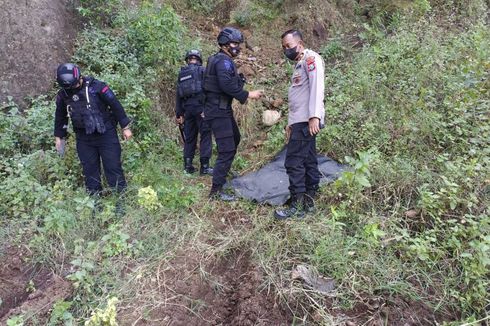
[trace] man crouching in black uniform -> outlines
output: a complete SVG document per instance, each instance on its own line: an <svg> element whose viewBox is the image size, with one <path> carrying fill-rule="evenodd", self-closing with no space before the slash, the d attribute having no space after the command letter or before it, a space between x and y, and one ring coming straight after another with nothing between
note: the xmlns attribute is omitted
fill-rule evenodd
<svg viewBox="0 0 490 326"><path fill-rule="evenodd" d="M60 64L57 70L57 82L61 88L57 95L56 100L55 126L54 131L56 149L61 152L63 144L63 140L67 135L68 117L70 117L76 137L76 146L78 155L82 165L86 188L89 194L96 195L102 190L100 165L101 159L108 185L121 193L126 187L126 182L121 163L121 148L116 129L117 123L121 126L124 139L128 140L133 136L129 127L130 121L121 105L108 85L103 82L88 76L81 76L80 69L75 65L70 63ZM119 200L116 204L116 213L122 214L124 210Z"/></svg>
<svg viewBox="0 0 490 326"><path fill-rule="evenodd" d="M220 51L209 58L205 73L204 82L204 88L206 96L206 100L204 110L204 119L209 122L217 144L218 156L214 167L212 185L210 193L210 198L219 199L225 201L231 201L236 198L233 196L225 193L221 190L226 182L226 177L230 169L235 156L240 139L240 133L232 111L232 100L236 99L243 104L249 99L259 99L263 94L262 90L249 91L244 90L244 77L238 73L233 59L239 55L240 51L240 43L243 43L243 37L240 31L231 27L226 27L218 34L218 43L220 47Z"/></svg>

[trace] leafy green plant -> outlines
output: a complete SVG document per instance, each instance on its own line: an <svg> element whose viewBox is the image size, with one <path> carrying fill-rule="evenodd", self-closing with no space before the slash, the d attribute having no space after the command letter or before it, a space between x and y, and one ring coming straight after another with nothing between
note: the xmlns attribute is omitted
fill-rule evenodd
<svg viewBox="0 0 490 326"><path fill-rule="evenodd" d="M118 301L119 301L116 297L108 298L107 305L104 309L97 308L97 310L93 312L91 317L85 322L84 326L114 326L118 325L116 317L117 317L117 309L116 311Z"/></svg>
<svg viewBox="0 0 490 326"><path fill-rule="evenodd" d="M162 206L159 202L157 194L155 190L150 186L142 188L141 187L138 191L138 202L141 206L149 211L154 211Z"/></svg>
<svg viewBox="0 0 490 326"><path fill-rule="evenodd" d="M343 55L345 51L343 46L341 42L336 39L332 39L334 40L329 41L320 49L320 53L325 60L336 59L340 59Z"/></svg>
<svg viewBox="0 0 490 326"><path fill-rule="evenodd" d="M243 1L239 7L232 13L232 18L234 22L241 26L258 26L260 22L273 20L279 13L278 9L282 3L280 2L268 2L266 3L258 1L252 0Z"/></svg>
<svg viewBox="0 0 490 326"><path fill-rule="evenodd" d="M178 16L170 6L161 6L145 0L142 5L135 11L129 13L128 28L128 39L138 52L143 62L149 65L162 66L162 65L169 66L175 65L181 57L180 43L183 37L184 29Z"/></svg>
<svg viewBox="0 0 490 326"><path fill-rule="evenodd" d="M170 179L166 184L159 187L158 190L160 200L165 208L176 210L183 209L187 208L197 201L197 191L200 188L190 188L182 185L180 181L176 179Z"/></svg>
<svg viewBox="0 0 490 326"><path fill-rule="evenodd" d="M74 259L70 262L73 267L74 272L67 276L67 279L71 280L75 288L79 293L79 295L77 299L80 300L83 293L91 293L94 291L94 287L95 281L93 273L96 267L95 262L92 256L95 244L92 242L88 244L87 249L84 245L84 241L81 239L76 240L76 246L74 252L77 258Z"/></svg>
<svg viewBox="0 0 490 326"><path fill-rule="evenodd" d="M223 3L223 0L204 0L198 1L190 0L186 0L188 6L195 11L200 13L209 14L214 11L216 7L222 3Z"/></svg>
<svg viewBox="0 0 490 326"><path fill-rule="evenodd" d="M7 322L7 326L23 326L24 324L24 317L21 315L17 316L15 316L8 319Z"/></svg>
<svg viewBox="0 0 490 326"><path fill-rule="evenodd" d="M118 10L124 3L120 0L110 0L106 1L98 0L93 1L91 0L79 0L79 6L76 8L80 15L85 18L92 23L96 23L104 25L111 25L117 17L119 10Z"/></svg>
<svg viewBox="0 0 490 326"><path fill-rule="evenodd" d="M121 226L116 224L111 224L109 227L108 233L102 237L103 247L104 256L109 257L120 255L124 255L131 254L134 244L129 242L130 236L126 233L121 230Z"/></svg>
<svg viewBox="0 0 490 326"><path fill-rule="evenodd" d="M376 158L376 154L372 151L368 152L358 152L358 160L348 156L345 158L345 162L352 168L343 172L340 176L335 182L335 187L339 189L344 188L350 191L358 192L364 189L372 186L369 180L371 174L369 168L372 161Z"/></svg>
<svg viewBox="0 0 490 326"><path fill-rule="evenodd" d="M68 311L72 306L72 302L68 301L57 301L53 306L51 313L50 318L47 325L50 326L55 326L60 324L58 323L62 323L66 326L74 325L74 318L72 314Z"/></svg>

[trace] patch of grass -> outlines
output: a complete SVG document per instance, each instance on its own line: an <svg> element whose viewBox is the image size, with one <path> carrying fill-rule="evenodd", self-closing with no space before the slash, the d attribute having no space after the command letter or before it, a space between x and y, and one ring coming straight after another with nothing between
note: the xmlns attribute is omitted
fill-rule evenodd
<svg viewBox="0 0 490 326"><path fill-rule="evenodd" d="M245 27L250 26L259 27L261 23L273 20L279 15L279 9L282 4L282 1L274 1L268 2L253 0L243 1L232 13L232 20L240 26Z"/></svg>

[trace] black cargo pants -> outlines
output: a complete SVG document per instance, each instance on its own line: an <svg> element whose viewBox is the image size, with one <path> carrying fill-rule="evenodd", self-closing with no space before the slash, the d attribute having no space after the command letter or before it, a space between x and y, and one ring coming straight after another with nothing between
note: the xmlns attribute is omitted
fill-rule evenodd
<svg viewBox="0 0 490 326"><path fill-rule="evenodd" d="M241 137L237 124L234 117L228 117L224 118L215 118L209 121L212 130L216 141L218 154L214 167L212 185L212 191L221 189L226 182L226 178L231 168Z"/></svg>
<svg viewBox="0 0 490 326"><path fill-rule="evenodd" d="M302 122L291 125L291 132L289 141L287 145L287 149L285 161L285 166L289 179L289 189L292 197L309 192L315 193L317 191L320 180L320 173L318 169L318 165L316 147L316 136L310 135L307 122Z"/></svg>

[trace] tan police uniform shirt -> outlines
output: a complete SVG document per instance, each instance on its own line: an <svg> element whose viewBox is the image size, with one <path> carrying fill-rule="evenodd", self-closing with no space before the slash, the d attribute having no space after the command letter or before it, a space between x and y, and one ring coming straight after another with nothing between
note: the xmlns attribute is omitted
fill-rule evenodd
<svg viewBox="0 0 490 326"><path fill-rule="evenodd" d="M321 124L324 124L325 109L324 108L324 64L322 59L319 54L309 49L305 49L303 57L300 61L296 63L291 80L291 85L288 94L289 107L288 118L288 126L301 122L308 122L310 118L316 117L320 119Z"/></svg>

